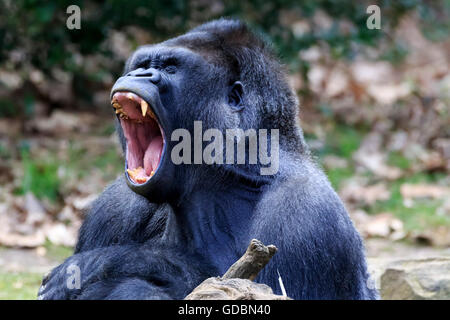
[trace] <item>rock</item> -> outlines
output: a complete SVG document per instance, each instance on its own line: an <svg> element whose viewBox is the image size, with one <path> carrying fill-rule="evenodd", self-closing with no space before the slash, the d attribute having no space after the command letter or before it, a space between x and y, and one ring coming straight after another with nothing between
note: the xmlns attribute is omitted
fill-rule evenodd
<svg viewBox="0 0 450 320"><path fill-rule="evenodd" d="M247 279L240 279L236 278L228 279L223 279L219 277L212 277L204 281L187 296L186 296L185 300L290 300L290 298L273 294L272 288L264 284L259 284Z"/></svg>
<svg viewBox="0 0 450 320"><path fill-rule="evenodd" d="M450 300L450 257L436 257L423 259L394 261L387 264L378 281L381 298L385 300Z"/></svg>

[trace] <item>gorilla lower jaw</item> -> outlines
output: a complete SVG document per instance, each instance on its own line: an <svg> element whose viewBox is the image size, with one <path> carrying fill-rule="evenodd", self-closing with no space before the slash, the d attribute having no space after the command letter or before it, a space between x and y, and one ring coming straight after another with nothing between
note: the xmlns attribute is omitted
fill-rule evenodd
<svg viewBox="0 0 450 320"><path fill-rule="evenodd" d="M157 120L155 115L148 103L139 96L131 92L125 92L121 91L114 94L111 102L120 121L126 140L126 170L129 178L136 184L144 184L155 174L159 166L164 145L164 138L163 131Z"/></svg>

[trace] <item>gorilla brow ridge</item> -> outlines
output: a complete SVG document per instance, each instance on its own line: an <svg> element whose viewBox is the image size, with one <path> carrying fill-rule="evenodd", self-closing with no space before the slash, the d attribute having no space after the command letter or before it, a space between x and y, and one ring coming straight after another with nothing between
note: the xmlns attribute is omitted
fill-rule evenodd
<svg viewBox="0 0 450 320"><path fill-rule="evenodd" d="M227 65L227 69L232 72L231 83L238 80L244 70L245 62L247 56L254 54L261 54L271 60L277 61L274 53L266 42L265 42L252 31L249 28L246 24L236 20L220 19L220 20L207 23L191 30L186 34L166 42L167 44L183 46L192 50L203 56L212 63L219 66Z"/></svg>

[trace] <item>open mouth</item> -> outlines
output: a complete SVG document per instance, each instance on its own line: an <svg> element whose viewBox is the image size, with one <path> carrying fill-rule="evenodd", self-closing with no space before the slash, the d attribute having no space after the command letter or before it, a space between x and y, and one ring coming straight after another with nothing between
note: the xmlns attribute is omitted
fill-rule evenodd
<svg viewBox="0 0 450 320"><path fill-rule="evenodd" d="M164 145L164 138L163 131L150 105L142 98L134 93L121 91L114 94L111 102L118 117L126 139L126 170L130 179L137 184L144 184L155 174L159 166Z"/></svg>

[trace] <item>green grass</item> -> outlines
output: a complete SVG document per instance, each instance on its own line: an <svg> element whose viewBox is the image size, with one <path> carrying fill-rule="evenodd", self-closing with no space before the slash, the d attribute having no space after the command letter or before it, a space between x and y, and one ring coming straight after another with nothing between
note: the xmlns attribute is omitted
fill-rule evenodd
<svg viewBox="0 0 450 320"><path fill-rule="evenodd" d="M352 155L360 146L362 138L365 134L365 130L360 130L342 125L335 125L331 131L327 133L324 147L319 150L317 150L318 156L321 159L328 155L334 155L348 160L348 166L344 168L325 168L326 173L331 183L335 189L339 189L342 182L354 176L355 170L352 159Z"/></svg>
<svg viewBox="0 0 450 320"><path fill-rule="evenodd" d="M83 177L89 174L91 169L94 168L99 169L103 174L106 179L113 179L117 174L123 170L123 163L124 161L115 146L101 149L94 155L88 155L88 150L83 146L79 144L71 143L69 147L69 160L66 164L66 167L71 171L76 173L79 178Z"/></svg>
<svg viewBox="0 0 450 320"><path fill-rule="evenodd" d="M1 160L8 159L11 157L11 151L5 146L1 144L0 145L0 158Z"/></svg>
<svg viewBox="0 0 450 320"><path fill-rule="evenodd" d="M102 155L95 158L92 163L94 167L104 170L108 170L111 172L119 172L124 169L123 168L124 166L123 161L124 161L120 156L115 148L111 149L109 149L102 153Z"/></svg>
<svg viewBox="0 0 450 320"><path fill-rule="evenodd" d="M350 178L354 175L354 171L353 167L348 167L344 168L340 168L326 169L326 173L332 185L335 189L339 189L342 182Z"/></svg>
<svg viewBox="0 0 450 320"><path fill-rule="evenodd" d="M328 154L333 154L333 155L349 159L352 155L359 147L363 136L364 136L365 132L356 129L352 127L337 125L333 130L327 133L326 141L326 145L320 152L321 156Z"/></svg>
<svg viewBox="0 0 450 320"><path fill-rule="evenodd" d="M389 199L385 201L378 201L373 205L365 209L370 213L373 214L384 212L389 212L391 213L403 221L405 229L409 231L422 231L431 227L446 226L450 226L450 217L437 215L436 212L437 208L442 204L442 200L428 199L415 199L413 204L411 207L407 207L403 204L404 200L400 192L400 188L402 184L435 183L446 176L442 174L428 174L420 173L408 177L402 178L392 182L389 187L390 189L391 195Z"/></svg>
<svg viewBox="0 0 450 320"><path fill-rule="evenodd" d="M37 299L37 292L43 277L43 273L25 272L7 272L0 269L0 300L10 300ZM44 245L47 251L46 256L49 260L53 260L61 262L73 254L73 248L55 245L47 241Z"/></svg>
<svg viewBox="0 0 450 320"><path fill-rule="evenodd" d="M73 248L69 247L61 246L52 244L48 239L44 245L47 251L45 255L49 258L53 260L61 261L61 262L73 254Z"/></svg>
<svg viewBox="0 0 450 320"><path fill-rule="evenodd" d="M37 297L37 293L42 280L43 275L38 273L16 272L8 272L0 271L0 300L35 300Z"/></svg>
<svg viewBox="0 0 450 320"><path fill-rule="evenodd" d="M411 161L402 154L403 153L397 152L390 152L388 156L387 163L389 165L397 167L401 169L406 170L410 168L411 166Z"/></svg>
<svg viewBox="0 0 450 320"><path fill-rule="evenodd" d="M59 165L56 159L51 158L47 159L35 159L30 156L29 153L24 151L22 154L22 160L24 175L20 189L17 191L21 194L31 192L39 198L43 198L45 197L55 202L60 197L58 192L60 184L58 176L58 169Z"/></svg>
<svg viewBox="0 0 450 320"><path fill-rule="evenodd" d="M105 181L110 181L116 178L119 172L123 171L123 160L115 145L100 146L97 150L91 151L87 150L79 141L70 141L66 156L62 157L60 150L46 150L46 153L37 155L31 153L25 142L22 148L21 159L23 170L23 177L21 185L14 192L18 194L24 194L31 191L35 196L41 199L46 198L53 202L61 201L64 191L60 188L64 187L64 182L70 178L81 179L91 174L94 169L101 173L101 178ZM0 157L3 153L3 149L0 147Z"/></svg>

